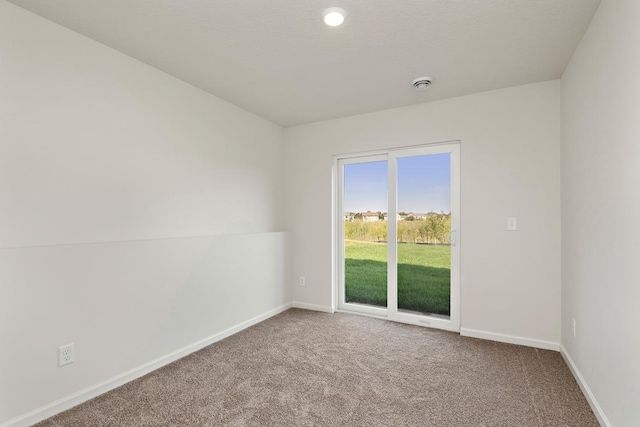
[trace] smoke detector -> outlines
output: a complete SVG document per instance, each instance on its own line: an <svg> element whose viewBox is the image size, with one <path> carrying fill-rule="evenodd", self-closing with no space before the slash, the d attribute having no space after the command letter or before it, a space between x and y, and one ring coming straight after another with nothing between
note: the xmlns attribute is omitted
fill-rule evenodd
<svg viewBox="0 0 640 427"><path fill-rule="evenodd" d="M419 91L423 91L429 88L433 81L431 77L419 77L415 79L411 83L415 90Z"/></svg>

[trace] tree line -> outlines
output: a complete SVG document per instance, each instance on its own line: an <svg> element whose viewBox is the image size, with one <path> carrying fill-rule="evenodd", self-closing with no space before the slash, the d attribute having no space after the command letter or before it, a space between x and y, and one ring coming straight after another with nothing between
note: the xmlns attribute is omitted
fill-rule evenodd
<svg viewBox="0 0 640 427"><path fill-rule="evenodd" d="M397 222L397 228L398 242L405 243L416 243L439 244L448 243L448 235L451 229L451 214L430 212L424 219L418 219L414 218ZM388 225L387 221L367 222L359 220L353 221L344 221L345 239L354 240L378 242L386 242Z"/></svg>

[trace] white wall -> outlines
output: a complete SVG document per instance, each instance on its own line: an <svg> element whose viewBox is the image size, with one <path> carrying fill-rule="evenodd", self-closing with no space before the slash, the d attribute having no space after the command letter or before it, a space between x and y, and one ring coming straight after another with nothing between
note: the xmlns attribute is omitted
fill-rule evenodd
<svg viewBox="0 0 640 427"><path fill-rule="evenodd" d="M638 23L640 4L637 0L603 0L562 79L563 129L562 154L562 231L563 237L562 344L611 425L618 427L640 425L640 272L637 259L640 252L640 79L640 27ZM576 338L572 333L572 318L577 322Z"/></svg>
<svg viewBox="0 0 640 427"><path fill-rule="evenodd" d="M461 139L461 306L462 328L490 333L524 338L534 345L558 346L560 334L560 81L552 81L323 122L285 129L286 216L293 238L292 276L295 284L299 275L306 276L307 286L294 289L294 301L326 307L331 305L331 241L332 155ZM518 217L518 232L506 232L506 218Z"/></svg>
<svg viewBox="0 0 640 427"><path fill-rule="evenodd" d="M2 84L0 88L2 151L0 157L0 208L0 247L140 239L192 235L273 231L281 229L282 179L281 128L124 55L2 1L0 39Z"/></svg>
<svg viewBox="0 0 640 427"><path fill-rule="evenodd" d="M113 50L0 0L0 424L114 377L289 303L291 298L286 282L287 239L282 230L283 146L281 128ZM57 346L74 341L77 355L76 364L57 368Z"/></svg>
<svg viewBox="0 0 640 427"><path fill-rule="evenodd" d="M62 245L0 250L0 336L2 347L0 370L0 422L27 415L26 422L13 425L27 425L79 402L71 395L80 392L80 402L107 390L103 383L118 385L225 336L225 331L263 315L275 314L288 306L292 296L284 284L288 270L287 233L262 233L86 244ZM57 346L74 342L76 357L75 364L57 368ZM51 410L45 406L65 398L70 400L56 403Z"/></svg>

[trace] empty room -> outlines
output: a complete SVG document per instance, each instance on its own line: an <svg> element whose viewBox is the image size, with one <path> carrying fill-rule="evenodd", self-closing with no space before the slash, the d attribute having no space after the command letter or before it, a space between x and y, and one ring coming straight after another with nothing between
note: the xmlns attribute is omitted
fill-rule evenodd
<svg viewBox="0 0 640 427"><path fill-rule="evenodd" d="M636 427L640 421L640 224L640 0L410 0L404 1L0 0L0 427L47 426L575 426Z"/></svg>

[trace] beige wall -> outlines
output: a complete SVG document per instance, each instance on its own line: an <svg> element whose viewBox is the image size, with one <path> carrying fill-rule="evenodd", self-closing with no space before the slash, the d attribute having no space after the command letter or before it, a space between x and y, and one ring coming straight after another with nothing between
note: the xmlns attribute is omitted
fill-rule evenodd
<svg viewBox="0 0 640 427"><path fill-rule="evenodd" d="M563 238L562 343L601 409L605 424L620 427L640 426L640 269L637 264L640 251L640 78L640 3L636 0L603 0L562 79L563 127L562 152L562 232ZM572 319L576 320L576 337L572 331Z"/></svg>
<svg viewBox="0 0 640 427"><path fill-rule="evenodd" d="M559 345L560 335L560 81L529 85L285 129L286 220L293 237L292 283L298 283L297 276L306 276L306 287L295 287L294 301L326 308L332 306L332 250L331 245L332 157L339 154L461 139L462 180L461 185L461 258L461 319L463 328L491 334L495 337L508 335L522 338L532 345ZM506 217L518 217L518 232L506 232Z"/></svg>

